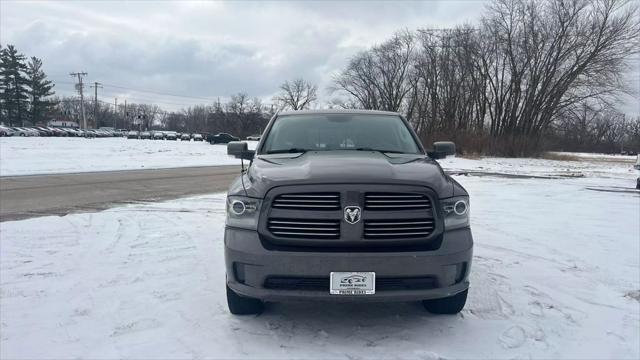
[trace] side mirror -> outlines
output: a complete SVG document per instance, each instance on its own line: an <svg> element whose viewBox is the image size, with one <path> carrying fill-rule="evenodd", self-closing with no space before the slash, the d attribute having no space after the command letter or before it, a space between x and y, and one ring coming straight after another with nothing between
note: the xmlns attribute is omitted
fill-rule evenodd
<svg viewBox="0 0 640 360"><path fill-rule="evenodd" d="M441 159L451 155L456 155L456 147L454 143L449 141L441 141L433 143L433 151L427 154L434 159Z"/></svg>
<svg viewBox="0 0 640 360"><path fill-rule="evenodd" d="M235 157L241 159L248 160L252 160L255 154L255 150L249 150L246 142L237 141L233 141L228 143L227 148L227 154Z"/></svg>

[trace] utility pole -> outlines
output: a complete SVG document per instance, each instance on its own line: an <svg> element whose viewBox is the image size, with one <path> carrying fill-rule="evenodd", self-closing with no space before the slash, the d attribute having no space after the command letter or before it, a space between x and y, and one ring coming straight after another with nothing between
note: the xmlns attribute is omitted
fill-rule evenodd
<svg viewBox="0 0 640 360"><path fill-rule="evenodd" d="M85 112L84 108L83 87L82 77L87 76L87 72L78 72L74 73L70 73L70 76L75 77L77 76L78 80L78 84L76 84L76 89L79 91L80 97L81 112L83 124L83 128L86 129L87 127Z"/></svg>
<svg viewBox="0 0 640 360"><path fill-rule="evenodd" d="M124 109L124 123L125 127L129 130L131 130L130 127L128 120L127 104L127 100L125 98Z"/></svg>
<svg viewBox="0 0 640 360"><path fill-rule="evenodd" d="M114 129L118 128L117 127L117 119L118 115L117 102L117 98L115 98L114 103Z"/></svg>
<svg viewBox="0 0 640 360"><path fill-rule="evenodd" d="M93 87L95 91L94 100L94 119L96 128L98 128L98 117L97 119L98 113L98 100L97 96L98 88L102 88L103 87L101 83L97 82L94 82L94 85L90 86Z"/></svg>

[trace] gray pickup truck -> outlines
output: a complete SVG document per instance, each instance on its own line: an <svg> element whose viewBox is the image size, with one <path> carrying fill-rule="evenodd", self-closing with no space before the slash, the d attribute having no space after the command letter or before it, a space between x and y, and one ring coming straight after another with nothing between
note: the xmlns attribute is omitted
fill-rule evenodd
<svg viewBox="0 0 640 360"><path fill-rule="evenodd" d="M455 144L447 142L435 143L433 152L426 152L408 122L397 113L376 111L345 110L301 111L280 113L272 118L255 150L249 150L246 142L228 143L228 153L251 163L229 188L227 200L227 214L224 240L228 307L233 314L253 314L261 312L266 301L421 301L429 312L441 314L456 314L463 308L466 302L473 243L469 220L469 195L462 186L446 174L435 160L455 153Z"/></svg>

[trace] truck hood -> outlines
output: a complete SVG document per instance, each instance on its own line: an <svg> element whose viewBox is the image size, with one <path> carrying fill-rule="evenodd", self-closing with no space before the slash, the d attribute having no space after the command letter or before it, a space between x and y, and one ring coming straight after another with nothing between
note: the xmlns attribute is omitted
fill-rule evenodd
<svg viewBox="0 0 640 360"><path fill-rule="evenodd" d="M288 185L321 184L352 184L356 183L379 184L418 185L431 188L442 198L450 197L456 195L466 195L466 191L446 174L442 170L438 163L421 154L385 154L374 151L314 151L304 153L261 155L256 156L244 178L244 186L247 195L262 198L272 187ZM230 195L244 195L245 191L239 177L232 185L229 192Z"/></svg>

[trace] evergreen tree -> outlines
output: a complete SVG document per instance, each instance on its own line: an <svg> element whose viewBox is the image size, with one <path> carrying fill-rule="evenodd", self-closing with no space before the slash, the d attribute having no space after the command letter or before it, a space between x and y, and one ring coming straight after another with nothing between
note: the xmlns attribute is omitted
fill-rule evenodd
<svg viewBox="0 0 640 360"><path fill-rule="evenodd" d="M27 67L26 75L29 88L30 108L30 119L33 124L44 119L47 114L51 112L54 105L52 101L47 98L55 94L52 90L55 85L49 80L42 69L42 61L35 57L31 57Z"/></svg>
<svg viewBox="0 0 640 360"><path fill-rule="evenodd" d="M8 45L2 52L0 59L2 63L1 67L0 80L3 84L3 92L0 94L4 109L8 120L9 126L14 126L14 124L19 124L23 127L27 112L28 98L27 81L24 75L27 68L24 61L26 56L18 53L13 45Z"/></svg>

